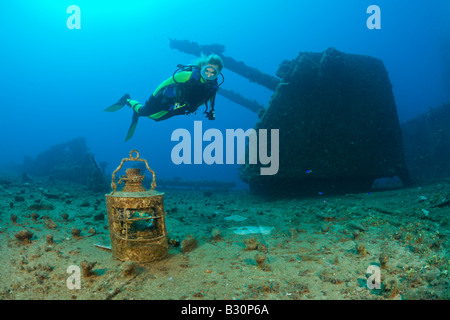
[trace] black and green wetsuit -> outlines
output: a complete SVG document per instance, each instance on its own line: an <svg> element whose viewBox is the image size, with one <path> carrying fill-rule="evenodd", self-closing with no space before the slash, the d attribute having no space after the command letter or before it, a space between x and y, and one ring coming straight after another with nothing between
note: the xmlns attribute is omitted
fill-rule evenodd
<svg viewBox="0 0 450 320"><path fill-rule="evenodd" d="M194 67L192 71L182 71L176 74L159 85L152 95L143 106L131 99L129 102L133 109L140 116L146 116L156 121L161 121L176 115L194 113L202 104L214 103L215 95L218 89L217 80L211 81L204 80L200 75L199 68Z"/></svg>
<svg viewBox="0 0 450 320"><path fill-rule="evenodd" d="M126 105L130 106L134 110L132 122L126 140L130 139L134 133L137 123L139 117L145 116L154 120L159 121L167 119L176 115L187 114L195 112L201 105L205 104L208 110L208 106L213 111L215 96L219 87L217 79L210 81L204 80L200 73L200 68L192 65L189 70L178 72L171 77L160 84L143 106L137 100L132 100L128 94L124 95L118 102L104 111L115 111ZM213 119L210 112L207 119Z"/></svg>

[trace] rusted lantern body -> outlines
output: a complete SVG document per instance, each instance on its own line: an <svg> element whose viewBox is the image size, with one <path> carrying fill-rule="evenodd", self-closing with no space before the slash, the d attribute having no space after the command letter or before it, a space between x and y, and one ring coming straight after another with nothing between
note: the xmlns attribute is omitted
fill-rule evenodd
<svg viewBox="0 0 450 320"><path fill-rule="evenodd" d="M163 193L155 191L155 173L150 169L146 160L139 158L139 151L132 150L128 158L123 159L120 165L113 173L111 186L113 190L111 193L106 195L106 200L112 253L118 259L124 261L132 261L142 263L163 259L168 255L168 249L167 236L163 198ZM115 182L115 175L122 167L125 161L140 161L144 162L147 168L153 174L153 181L151 186L151 190L146 190L142 185L145 176L140 174L140 169L135 168L127 169L126 174L119 179L118 184L124 182L125 184L121 191L117 191L117 186ZM135 157L132 156L136 153Z"/></svg>

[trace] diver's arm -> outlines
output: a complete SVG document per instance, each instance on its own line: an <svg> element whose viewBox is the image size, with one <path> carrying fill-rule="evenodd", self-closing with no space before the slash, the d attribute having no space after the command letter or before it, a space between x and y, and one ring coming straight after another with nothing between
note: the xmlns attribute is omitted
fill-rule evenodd
<svg viewBox="0 0 450 320"><path fill-rule="evenodd" d="M155 91L154 90L153 96L156 96L159 91L163 88L167 86L175 83L175 81L173 79L174 77L177 83L183 83L189 80L192 74L192 72L190 71L183 71L177 73L172 77L169 78L160 84Z"/></svg>
<svg viewBox="0 0 450 320"><path fill-rule="evenodd" d="M214 94L209 100L205 102L207 109L204 113L206 114L206 118L208 118L208 120L215 120L215 114L214 110L216 93L214 93ZM208 109L209 107L209 111L207 111Z"/></svg>

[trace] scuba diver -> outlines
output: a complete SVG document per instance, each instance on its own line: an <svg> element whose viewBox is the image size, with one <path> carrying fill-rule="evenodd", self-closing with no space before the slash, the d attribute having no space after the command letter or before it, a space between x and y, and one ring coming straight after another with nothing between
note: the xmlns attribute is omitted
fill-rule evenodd
<svg viewBox="0 0 450 320"><path fill-rule="evenodd" d="M126 105L130 107L133 111L132 121L127 134L125 141L128 141L133 135L137 125L139 117L145 116L156 121L164 120L177 115L194 113L203 103L206 107L205 111L206 117L210 120L215 120L214 107L215 97L219 87L223 82L224 78L221 72L223 65L222 59L217 55L213 54L208 56L203 55L193 65L178 65L178 69L174 73L171 78L166 80L159 85L144 105L135 100L131 99L129 94L125 94L113 105L105 109L105 111L112 112L119 110ZM222 77L222 81L219 85L218 81L219 73Z"/></svg>

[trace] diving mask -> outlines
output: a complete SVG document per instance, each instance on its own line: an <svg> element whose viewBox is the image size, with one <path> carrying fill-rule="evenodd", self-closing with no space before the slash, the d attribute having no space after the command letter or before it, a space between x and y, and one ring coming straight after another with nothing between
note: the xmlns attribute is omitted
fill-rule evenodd
<svg viewBox="0 0 450 320"><path fill-rule="evenodd" d="M212 81L218 78L219 72L214 66L209 65L205 65L201 70L201 75L205 80Z"/></svg>

